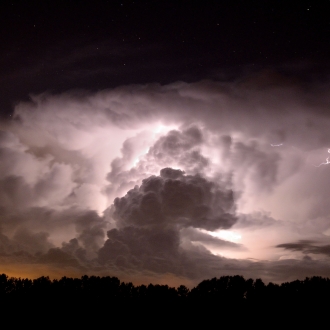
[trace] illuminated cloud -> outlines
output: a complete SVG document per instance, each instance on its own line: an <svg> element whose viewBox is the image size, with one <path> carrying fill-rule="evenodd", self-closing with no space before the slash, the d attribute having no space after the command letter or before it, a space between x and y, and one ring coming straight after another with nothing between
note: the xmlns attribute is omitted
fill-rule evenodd
<svg viewBox="0 0 330 330"><path fill-rule="evenodd" d="M223 274L243 274L277 280L285 278L286 266L292 277L311 273L310 263L319 263L320 274L329 272L328 260L303 260L300 252L283 243L310 240L315 241L314 252L330 233L328 198L330 192L328 166L314 166L324 162L330 142L330 117L324 110L330 102L325 86L302 87L280 76L275 78L253 78L235 83L203 81L189 84L180 82L162 86L157 84L124 86L95 93L69 92L58 95L44 94L32 97L32 101L18 104L12 121L0 125L0 252L4 263L17 265L21 262L46 265L56 274L55 268L83 272L128 274L132 271L137 276L159 276L172 274L181 278L194 279ZM229 230L240 237L238 242L219 232ZM289 258L300 264L296 271L288 263Z"/></svg>

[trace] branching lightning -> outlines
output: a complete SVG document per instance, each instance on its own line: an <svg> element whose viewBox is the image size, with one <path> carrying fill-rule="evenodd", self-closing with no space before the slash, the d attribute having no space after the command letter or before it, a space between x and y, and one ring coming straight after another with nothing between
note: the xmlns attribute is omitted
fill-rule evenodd
<svg viewBox="0 0 330 330"><path fill-rule="evenodd" d="M322 162L322 163L318 165L313 165L316 167L320 167L322 165L326 165L330 164L330 160L329 159L330 157L327 157L325 162ZM330 153L330 147L328 150L328 153Z"/></svg>

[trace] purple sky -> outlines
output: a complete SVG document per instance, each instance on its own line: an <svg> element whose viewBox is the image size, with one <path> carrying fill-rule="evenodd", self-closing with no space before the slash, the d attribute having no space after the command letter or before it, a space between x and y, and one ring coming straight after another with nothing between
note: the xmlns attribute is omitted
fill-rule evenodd
<svg viewBox="0 0 330 330"><path fill-rule="evenodd" d="M192 285L203 279L223 275L240 275L276 282L286 281L313 275L330 276L329 160L330 140L330 107L328 68L329 51L327 45L329 26L324 13L326 6L303 2L298 6L256 3L252 8L242 1L227 5L211 1L206 4L179 2L102 2L79 7L63 4L55 8L13 1L3 3L2 37L5 47L0 54L1 67L0 180L0 271L15 276L80 276L84 274L111 275L138 283L148 282Z"/></svg>

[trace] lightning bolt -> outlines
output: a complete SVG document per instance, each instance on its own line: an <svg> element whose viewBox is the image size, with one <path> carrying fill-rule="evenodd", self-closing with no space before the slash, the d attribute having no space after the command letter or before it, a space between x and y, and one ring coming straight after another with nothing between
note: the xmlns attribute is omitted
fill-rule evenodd
<svg viewBox="0 0 330 330"><path fill-rule="evenodd" d="M330 157L328 157L327 157L325 162L322 162L322 163L318 165L313 165L316 167L320 167L322 165L326 165L330 164L329 158L330 158ZM330 147L328 150L328 153L330 153Z"/></svg>

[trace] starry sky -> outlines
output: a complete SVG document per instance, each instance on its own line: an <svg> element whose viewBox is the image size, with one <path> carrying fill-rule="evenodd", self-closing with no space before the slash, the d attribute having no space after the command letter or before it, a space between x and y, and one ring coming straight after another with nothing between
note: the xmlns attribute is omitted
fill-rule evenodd
<svg viewBox="0 0 330 330"><path fill-rule="evenodd" d="M305 1L284 3L272 1L96 1L79 4L73 1L2 1L0 7L0 85L0 271L12 276L51 276L111 275L137 283L195 284L205 278L236 274L268 281L279 282L316 275L330 276L330 210L328 205L330 164L329 55L330 3Z"/></svg>

